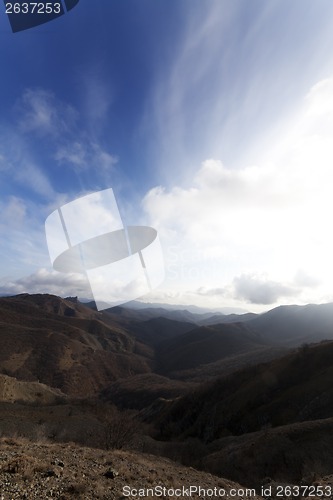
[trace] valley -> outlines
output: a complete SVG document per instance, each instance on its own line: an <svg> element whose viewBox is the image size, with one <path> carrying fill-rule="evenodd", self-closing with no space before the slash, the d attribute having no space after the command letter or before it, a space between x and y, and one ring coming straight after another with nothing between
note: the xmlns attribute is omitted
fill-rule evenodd
<svg viewBox="0 0 333 500"><path fill-rule="evenodd" d="M333 421L333 305L283 306L259 315L202 313L156 307L138 308L118 307L100 312L96 311L93 304L83 304L74 297L64 299L51 295L22 295L0 298L0 433L3 439L26 440L24 447L43 442L45 446L65 446L67 442L93 450L123 450L149 460L153 456L200 471L257 490L264 484L329 484L333 460L331 440ZM106 495L100 498L119 498Z"/></svg>

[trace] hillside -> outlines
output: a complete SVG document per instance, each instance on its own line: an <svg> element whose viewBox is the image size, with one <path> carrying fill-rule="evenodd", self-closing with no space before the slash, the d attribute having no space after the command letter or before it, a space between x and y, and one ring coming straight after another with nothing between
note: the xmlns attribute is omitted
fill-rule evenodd
<svg viewBox="0 0 333 500"><path fill-rule="evenodd" d="M139 322L133 322L130 327L130 329L135 338L151 346L157 347L164 341L177 337L194 329L197 326L193 323L175 320L173 320L162 316Z"/></svg>
<svg viewBox="0 0 333 500"><path fill-rule="evenodd" d="M172 400L185 394L194 388L197 384L180 381L166 377L154 373L136 375L132 377L124 379L120 379L114 382L101 394L101 398L106 401L111 401L115 404L123 408L142 409L148 407L160 398Z"/></svg>
<svg viewBox="0 0 333 500"><path fill-rule="evenodd" d="M332 304L317 306L284 306L257 316L245 315L238 321L239 315L223 316L218 324L203 325L199 323L215 319L204 314L194 322L182 320L195 316L179 311L181 317L155 307L153 316L151 311L120 308L101 312L79 303L75 297L64 299L50 295L22 295L0 299L0 428L4 436L22 435L37 443L47 440L57 444L71 442L96 448L125 447L154 454L156 462L163 456L241 483L249 487L279 482L316 484L331 484L330 469L333 465L331 442L333 411L333 341L321 339L329 337L333 326ZM92 494L88 482L79 485L67 475L61 498ZM18 469L25 471L24 458L9 466L4 471L8 488L14 488ZM27 460L31 484L45 483L40 462L31 473L31 455ZM101 490L101 498L120 498L114 484L110 490ZM57 478L59 487L63 476L57 467L48 478ZM305 338L322 341L316 344L304 344Z"/></svg>
<svg viewBox="0 0 333 500"><path fill-rule="evenodd" d="M98 312L93 307L82 304L75 298L62 299L51 295L36 295L22 294L17 296L0 299L0 373L26 382L39 382L60 390L71 397L97 397L114 382L138 375L154 373L168 377L172 374L185 381L188 369L200 370L202 366L212 374L224 372L223 362L233 358L233 370L247 362L248 354L250 364L255 358L255 353L261 356L260 350L267 351L268 360L276 351L269 351L269 344L244 324L237 323L200 327L193 323L171 318L174 312L157 308L133 310L117 307L108 311ZM176 310L174 317L196 317L197 322L200 315ZM163 396L174 394L179 395L179 391L173 389L174 383L170 381L168 392L162 391ZM166 313L167 317L150 317L151 311L155 314ZM125 390L127 400L130 395L130 383ZM207 313L203 313L201 320L207 319ZM137 390L133 386L133 397ZM238 363L237 356L243 356ZM207 375L202 373L201 380ZM147 390L152 394L157 392Z"/></svg>
<svg viewBox="0 0 333 500"><path fill-rule="evenodd" d="M234 324L222 324L195 328L188 332L165 341L159 344L157 356L160 366L161 373L169 373L176 372L215 362L241 353L253 351L267 345L266 341L242 323L236 323Z"/></svg>
<svg viewBox="0 0 333 500"><path fill-rule="evenodd" d="M222 438L208 447L208 452L203 461L203 468L215 474L230 478L236 481L241 478L245 485L256 488L265 483L305 485L333 484L332 470L333 464L333 418L323 420L309 421L243 435L244 436Z"/></svg>
<svg viewBox="0 0 333 500"><path fill-rule="evenodd" d="M132 451L105 451L89 448L84 448L73 445L55 445L44 442L36 443L9 438L0 440L0 481L2 498L6 499L30 500L52 498L70 499L75 498L85 500L91 499L110 500L118 500L125 497L127 490L123 488L129 485L133 492L150 488L150 498L156 498L152 492L158 485L169 490L170 496L166 494L163 498L170 498L172 491L179 488L195 486L207 489L210 488L225 489L228 493L231 489L236 500L243 498L244 488L239 484L212 475L179 465L164 458L159 458ZM251 498L260 498L258 495Z"/></svg>
<svg viewBox="0 0 333 500"><path fill-rule="evenodd" d="M73 397L85 397L98 394L102 390L113 380L139 373L151 372L151 349L137 340L122 327L105 316L79 304L53 296L43 295L32 296L23 295L18 297L0 299L0 369L2 373L26 381L37 381L58 389Z"/></svg>
<svg viewBox="0 0 333 500"><path fill-rule="evenodd" d="M47 385L36 382L30 382L20 381L15 378L4 375L0 375L0 402L13 402L18 401L32 404L45 405L50 405L66 401L66 395L59 390L51 388Z"/></svg>
<svg viewBox="0 0 333 500"><path fill-rule="evenodd" d="M317 342L328 339L333 339L333 302L326 304L311 304L304 306L280 306L249 320L246 324L264 337L269 341L280 344L291 346L296 346L306 342Z"/></svg>
<svg viewBox="0 0 333 500"><path fill-rule="evenodd" d="M273 361L244 369L206 385L205 384L190 394L174 402L168 409L159 422L163 437L181 437L196 436L208 443L227 435L238 435L259 430L268 426L278 426L305 421L333 417L333 389L331 384L333 376L333 342L325 342L311 347L306 347Z"/></svg>

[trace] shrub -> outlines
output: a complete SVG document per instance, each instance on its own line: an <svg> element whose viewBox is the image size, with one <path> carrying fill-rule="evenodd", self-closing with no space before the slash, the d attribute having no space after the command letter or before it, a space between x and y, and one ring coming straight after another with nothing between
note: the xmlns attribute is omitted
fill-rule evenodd
<svg viewBox="0 0 333 500"><path fill-rule="evenodd" d="M139 425L131 411L120 411L114 406L107 409L103 419L105 432L105 445L106 449L121 449L130 445L133 441L139 430Z"/></svg>

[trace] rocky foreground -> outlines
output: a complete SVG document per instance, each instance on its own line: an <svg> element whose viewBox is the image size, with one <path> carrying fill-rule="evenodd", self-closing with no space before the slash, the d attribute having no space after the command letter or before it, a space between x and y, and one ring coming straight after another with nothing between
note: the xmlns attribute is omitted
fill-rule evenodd
<svg viewBox="0 0 333 500"><path fill-rule="evenodd" d="M246 493L246 489L235 483L212 475L179 465L167 459L130 451L108 451L79 447L73 444L32 443L22 439L2 438L0 442L0 500L37 500L78 498L87 500L92 499L159 498L169 499L182 498L210 498L212 490L227 495L232 490L232 497L237 500L249 497ZM251 498L261 498L252 495Z"/></svg>

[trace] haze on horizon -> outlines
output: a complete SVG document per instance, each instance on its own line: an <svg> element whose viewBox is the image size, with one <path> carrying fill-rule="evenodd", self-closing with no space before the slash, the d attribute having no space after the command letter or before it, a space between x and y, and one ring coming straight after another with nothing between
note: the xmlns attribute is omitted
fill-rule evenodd
<svg viewBox="0 0 333 500"><path fill-rule="evenodd" d="M230 307L259 312L279 305L333 302L332 237L333 83L333 4L328 0L271 1L181 0L175 2L147 0L118 2L82 1L72 12L43 26L13 35L1 5L0 17L2 76L1 80L0 153L0 253L1 257L0 294L49 293L87 297L87 281L83 275L57 273L51 268L44 232L44 220L57 207L87 193L113 187L122 217L126 224L150 225L158 230L164 253L167 277L163 285L142 300L149 302L189 304L213 308Z"/></svg>

